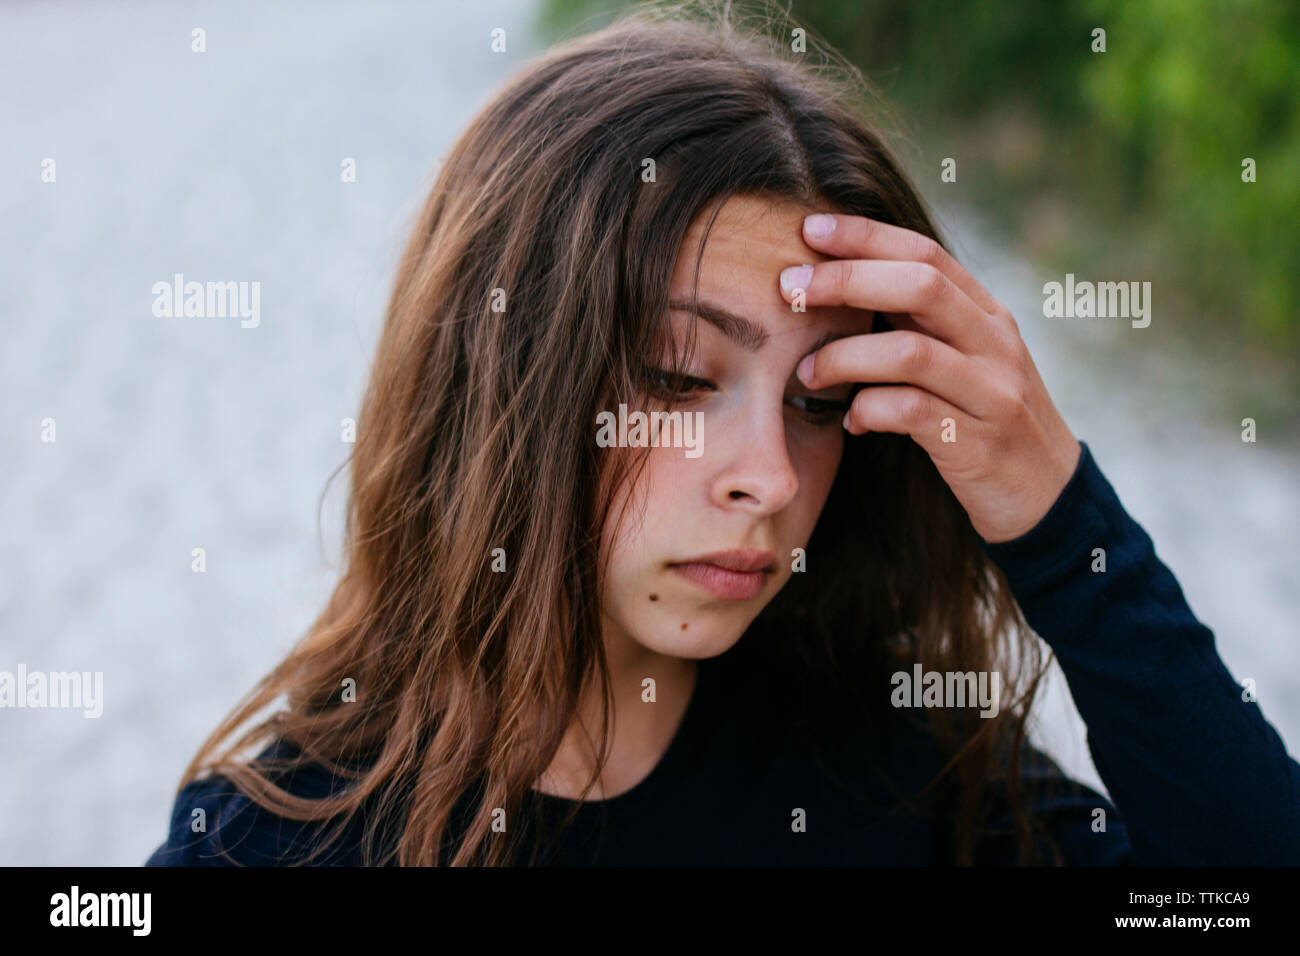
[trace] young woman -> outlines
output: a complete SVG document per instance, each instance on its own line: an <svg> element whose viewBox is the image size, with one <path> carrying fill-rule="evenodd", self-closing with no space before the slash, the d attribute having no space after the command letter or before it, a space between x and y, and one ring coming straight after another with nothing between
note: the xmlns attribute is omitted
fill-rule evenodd
<svg viewBox="0 0 1300 956"><path fill-rule="evenodd" d="M1300 766L1226 667L1151 543L1052 404L1009 312L946 252L913 186L854 108L853 72L833 76L732 27L642 11L551 52L522 73L479 114L449 154L401 263L363 406L351 466L345 569L330 601L304 638L210 736L183 775L167 839L149 864L638 864L1300 863ZM1025 725L1044 666L1036 633L1062 665L1113 805L1026 744ZM283 694L285 705L236 734Z"/></svg>

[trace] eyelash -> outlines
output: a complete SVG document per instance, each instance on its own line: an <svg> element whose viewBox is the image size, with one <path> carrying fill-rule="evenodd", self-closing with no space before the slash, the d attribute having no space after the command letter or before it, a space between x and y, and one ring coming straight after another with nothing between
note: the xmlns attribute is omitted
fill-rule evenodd
<svg viewBox="0 0 1300 956"><path fill-rule="evenodd" d="M717 388L711 382L697 377L684 375L679 379L683 387L673 391L668 384L676 377L668 370L652 369L647 372L649 391L656 397L662 399L677 398L696 390L700 387L710 390ZM839 424L851 405L851 400L837 400L818 398L811 396L794 396L795 399L803 401L814 407L799 409L809 421L821 425Z"/></svg>

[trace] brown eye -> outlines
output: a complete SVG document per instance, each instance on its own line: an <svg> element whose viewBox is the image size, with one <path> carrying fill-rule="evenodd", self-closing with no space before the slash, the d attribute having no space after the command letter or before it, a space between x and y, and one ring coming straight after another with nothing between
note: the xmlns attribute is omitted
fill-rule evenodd
<svg viewBox="0 0 1300 956"><path fill-rule="evenodd" d="M676 399L698 390L713 390L713 384L697 377L676 375L671 371L659 369L650 369L646 374L646 385L651 394L663 399Z"/></svg>
<svg viewBox="0 0 1300 956"><path fill-rule="evenodd" d="M791 397L790 401L803 412L807 419L817 424L838 424L847 412L851 405L851 400L838 400L799 395Z"/></svg>

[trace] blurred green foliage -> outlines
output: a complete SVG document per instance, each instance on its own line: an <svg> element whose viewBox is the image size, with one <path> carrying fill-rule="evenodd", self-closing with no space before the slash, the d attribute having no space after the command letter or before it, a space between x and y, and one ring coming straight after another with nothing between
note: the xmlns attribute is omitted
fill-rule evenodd
<svg viewBox="0 0 1300 956"><path fill-rule="evenodd" d="M1295 0L1072 0L1015 4L941 3L919 0L788 0L773 7L841 51L906 118L909 137L935 157L957 156L962 194L1008 228L1027 254L1046 266L1113 278L1156 278L1167 310L1176 304L1180 322L1206 321L1236 339L1253 339L1258 346L1293 349L1300 343L1300 107L1300 3ZM613 0L544 0L544 22L555 39L597 28L630 3ZM909 164L923 192L935 196L940 160L927 157L922 171ZM1254 159L1256 182L1243 182L1243 159ZM1093 51L1097 28L1105 30L1105 52Z"/></svg>

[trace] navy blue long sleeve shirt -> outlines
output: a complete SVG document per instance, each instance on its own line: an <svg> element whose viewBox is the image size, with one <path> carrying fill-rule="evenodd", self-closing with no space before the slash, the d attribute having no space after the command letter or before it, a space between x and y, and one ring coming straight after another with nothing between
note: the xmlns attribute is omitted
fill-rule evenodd
<svg viewBox="0 0 1300 956"><path fill-rule="evenodd" d="M1032 530L1013 541L982 546L1004 574L1029 624L1054 651L1085 724L1090 752L1114 802L1065 776L1050 758L1026 744L1022 777L1034 786L1030 808L1070 865L1300 864L1300 765L1219 658L1212 632L1196 619L1145 532L1127 513L1084 442L1076 471L1050 510ZM915 793L935 776L943 762L921 716L908 710L848 712L833 731L811 741L780 715L778 675L755 673L729 652L700 662L696 688L669 748L648 776L629 791L607 800L584 802L560 842L549 846L541 862L565 865L784 864L944 865L952 862L951 824L942 801L899 808L898 794ZM286 820L266 812L218 776L189 783L175 800L168 838L146 865L266 865L298 863L319 838L321 824ZM340 784L323 768L311 766L282 781L287 790L305 796L321 796ZM361 817L316 862L337 865L360 864ZM1010 837L980 842L975 863L1015 863ZM528 797L542 820L557 821L573 803L533 791ZM1010 826L1008 808L994 803L988 827ZM190 829L196 807L206 811L206 832ZM263 754L289 754L293 748L280 741ZM1105 549L1105 570L1094 570L1096 548Z"/></svg>

